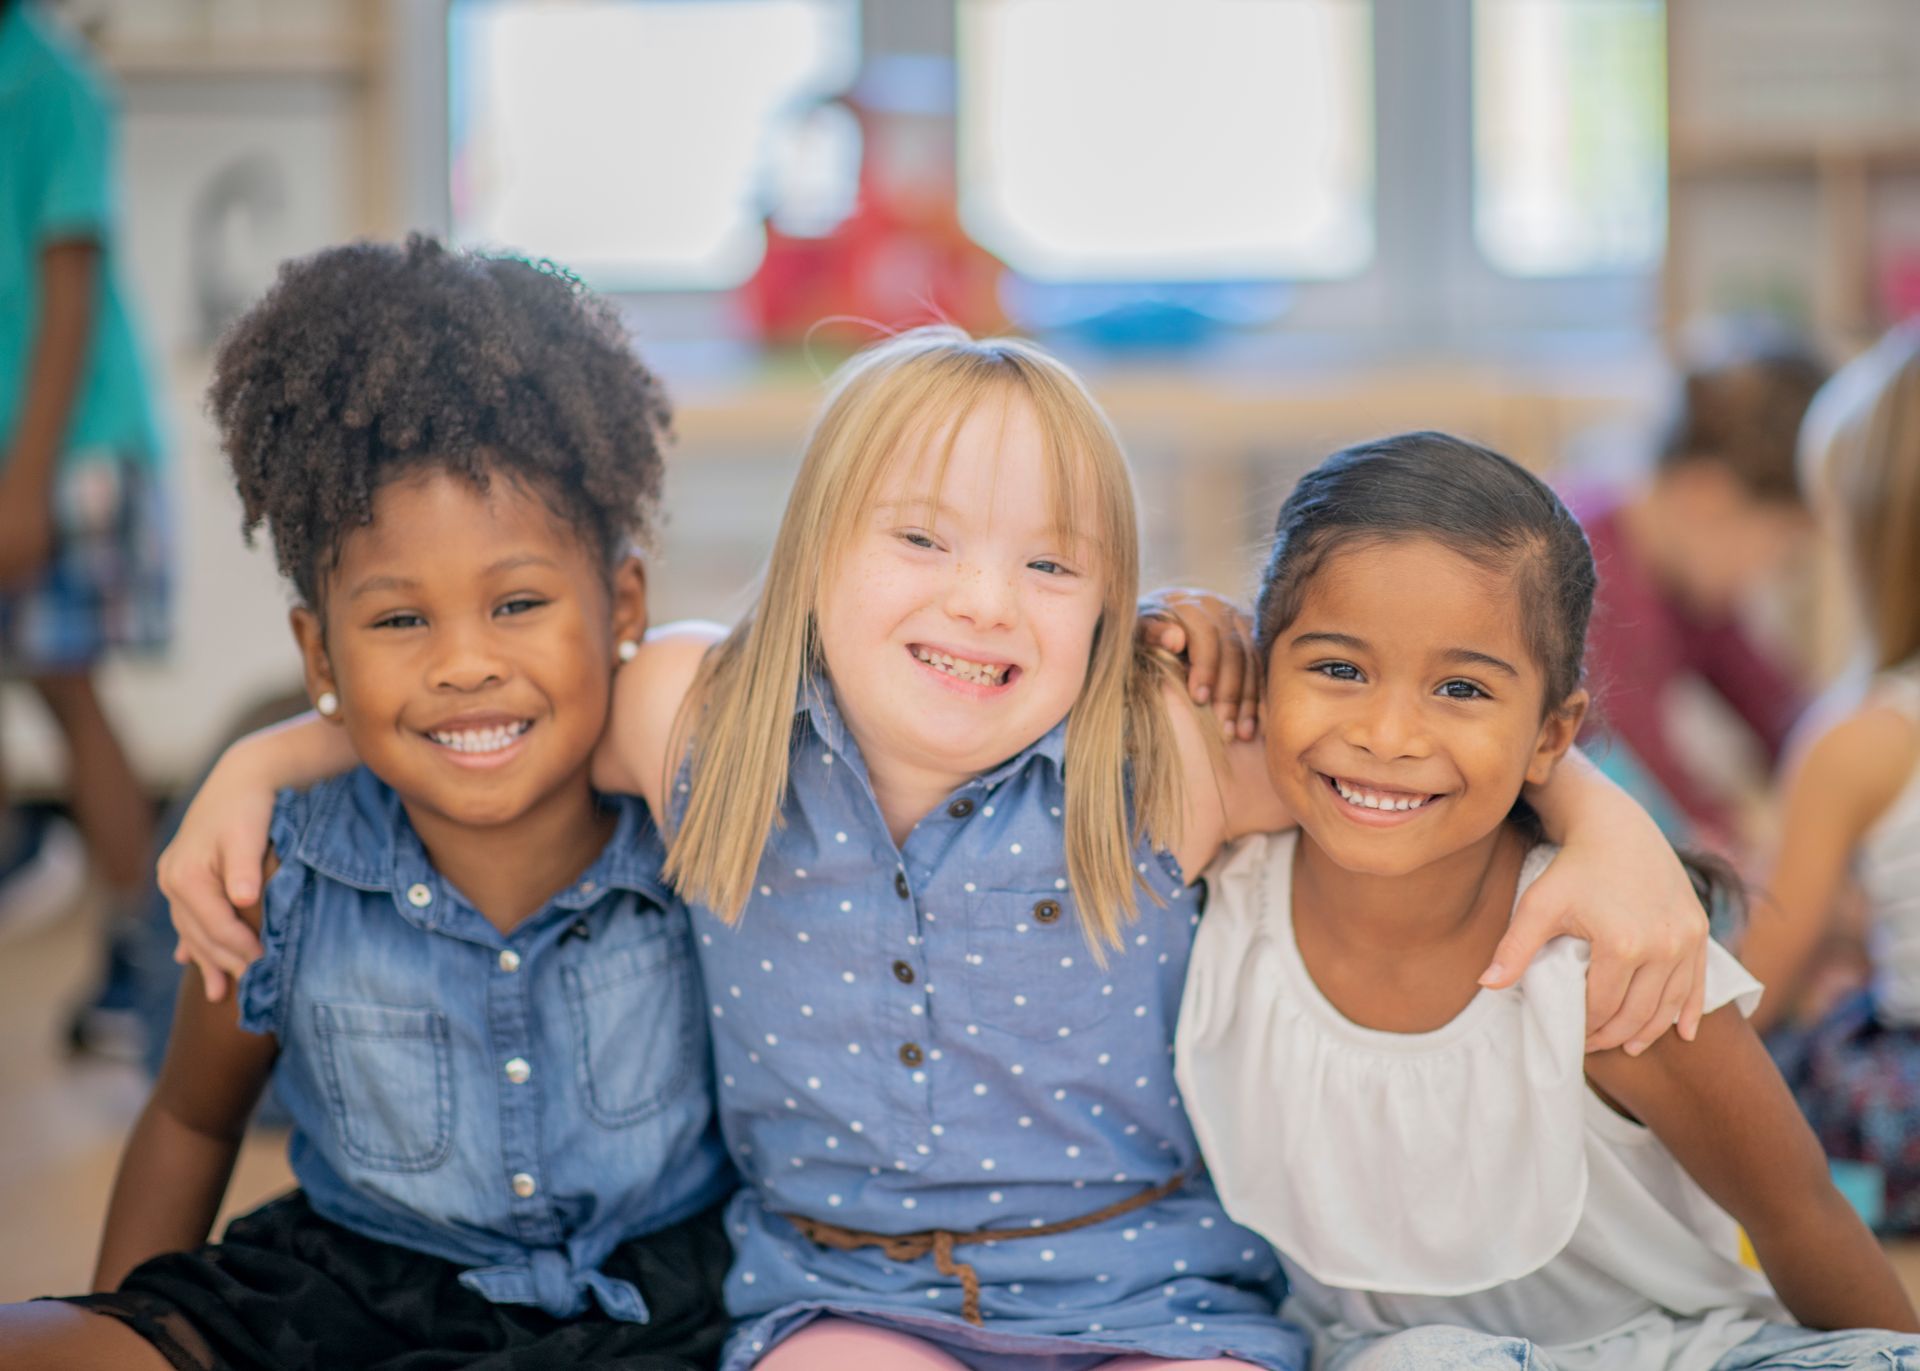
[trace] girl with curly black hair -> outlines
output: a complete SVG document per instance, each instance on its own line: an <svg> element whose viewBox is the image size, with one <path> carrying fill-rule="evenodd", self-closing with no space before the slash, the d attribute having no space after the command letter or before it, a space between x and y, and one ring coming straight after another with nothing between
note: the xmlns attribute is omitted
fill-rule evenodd
<svg viewBox="0 0 1920 1371"><path fill-rule="evenodd" d="M710 1364L726 1328L719 1287L729 1255L717 1208L735 1184L717 1134L686 911L659 880L663 851L643 802L596 795L588 762L607 718L614 674L646 628L645 579L631 549L657 504L668 405L609 311L554 266L451 252L419 236L402 246L351 245L294 264L221 346L211 396L250 532L264 522L299 601L291 616L316 710L351 740L360 768L273 804L270 874L249 914L266 950L227 1002L211 1003L191 970L156 1090L127 1146L90 1295L0 1309L0 1367L435 1368L510 1371L561 1365L687 1371ZM301 1189L233 1222L221 1243L205 1245L246 1122L270 1071L295 1124L290 1156Z"/></svg>

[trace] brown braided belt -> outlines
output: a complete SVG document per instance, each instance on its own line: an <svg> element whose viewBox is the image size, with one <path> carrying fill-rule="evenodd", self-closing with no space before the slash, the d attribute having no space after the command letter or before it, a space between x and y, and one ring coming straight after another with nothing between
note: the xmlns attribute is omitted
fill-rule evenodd
<svg viewBox="0 0 1920 1371"><path fill-rule="evenodd" d="M782 1215L803 1235L819 1246L847 1252L866 1247L878 1247L890 1261L913 1262L931 1253L942 1276L959 1279L963 1289L963 1315L971 1324L982 1325L979 1277L971 1264L954 1261L955 1247L1052 1236L1090 1227L1142 1209L1181 1190L1195 1173L1188 1170L1159 1185L1084 1215L1035 1227L960 1232L933 1230L893 1235L851 1229L796 1215Z"/></svg>

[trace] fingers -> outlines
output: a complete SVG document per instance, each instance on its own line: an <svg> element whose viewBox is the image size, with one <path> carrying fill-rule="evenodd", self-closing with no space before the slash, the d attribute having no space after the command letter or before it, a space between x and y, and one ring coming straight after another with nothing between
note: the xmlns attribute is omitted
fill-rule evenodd
<svg viewBox="0 0 1920 1371"><path fill-rule="evenodd" d="M1189 664L1188 687L1191 698L1197 703L1207 703L1214 695L1222 663L1221 641L1218 635L1206 633L1188 633L1186 651ZM1237 671L1234 680L1238 680Z"/></svg>
<svg viewBox="0 0 1920 1371"><path fill-rule="evenodd" d="M1655 1028L1669 975L1665 969L1658 966L1643 966L1633 972L1624 998L1614 1013L1596 1028L1590 1003L1588 1047L1590 1051L1602 1051L1623 1046L1630 1056L1638 1056L1672 1021Z"/></svg>
<svg viewBox="0 0 1920 1371"><path fill-rule="evenodd" d="M1695 962L1689 978L1690 985L1681 1010L1677 1027L1682 1039L1689 1042L1694 1041L1697 1036L1704 1010L1706 968L1708 960L1707 950L1703 947L1695 956Z"/></svg>
<svg viewBox="0 0 1920 1371"><path fill-rule="evenodd" d="M1234 625L1217 634L1218 654L1214 689L1215 711L1220 721L1224 735L1230 742L1236 735L1248 662L1243 639Z"/></svg>
<svg viewBox="0 0 1920 1371"><path fill-rule="evenodd" d="M1678 1024L1692 991L1695 969L1695 958L1688 957L1675 967L1668 978L1653 1016L1629 1042L1627 1048L1629 1055L1638 1055Z"/></svg>
<svg viewBox="0 0 1920 1371"><path fill-rule="evenodd" d="M1185 653L1187 645L1187 635L1184 625L1161 610L1148 615L1143 615L1140 624L1140 631L1147 646L1160 649L1177 656Z"/></svg>
<svg viewBox="0 0 1920 1371"><path fill-rule="evenodd" d="M238 839L229 838L219 843L216 868L224 874L224 887L227 898L235 908L252 906L259 898L262 867L262 843L253 841L250 836Z"/></svg>
<svg viewBox="0 0 1920 1371"><path fill-rule="evenodd" d="M1259 727L1259 714L1263 697L1263 667L1253 638L1250 621L1236 620L1246 663L1246 673L1241 694L1236 729L1241 740L1250 740L1257 736Z"/></svg>
<svg viewBox="0 0 1920 1371"><path fill-rule="evenodd" d="M175 871L162 884L179 943L176 960L192 960L201 970L209 1000L223 999L230 979L237 981L251 961L263 952L256 935L234 913L224 889L212 872L204 868L188 876Z"/></svg>
<svg viewBox="0 0 1920 1371"><path fill-rule="evenodd" d="M1536 891L1531 890L1520 901L1505 935L1495 949L1493 959L1479 979L1479 984L1489 988L1504 988L1516 982L1544 945L1556 932L1556 914L1552 907L1532 897Z"/></svg>

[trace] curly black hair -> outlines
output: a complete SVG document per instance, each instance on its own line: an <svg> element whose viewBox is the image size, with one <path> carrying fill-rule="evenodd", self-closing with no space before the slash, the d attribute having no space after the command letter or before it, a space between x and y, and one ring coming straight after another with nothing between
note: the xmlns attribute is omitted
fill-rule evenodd
<svg viewBox="0 0 1920 1371"><path fill-rule="evenodd" d="M670 409L656 377L640 362L616 316L570 273L552 263L450 250L429 236L414 234L402 245L357 242L284 264L270 291L226 333L217 351L209 400L243 505L243 532L250 544L261 523L268 525L280 569L313 607L348 533L370 523L373 494L387 480L422 467L445 468L484 488L495 473L523 482L590 544L609 568L649 531L660 491Z"/></svg>

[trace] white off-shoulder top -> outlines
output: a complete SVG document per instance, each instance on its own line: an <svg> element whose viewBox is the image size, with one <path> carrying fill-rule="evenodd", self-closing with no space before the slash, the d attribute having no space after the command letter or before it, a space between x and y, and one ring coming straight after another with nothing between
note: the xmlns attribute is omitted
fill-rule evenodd
<svg viewBox="0 0 1920 1371"><path fill-rule="evenodd" d="M1584 1080L1586 943L1562 937L1546 946L1513 989L1480 992L1455 1019L1432 1032L1406 1034L1367 1029L1344 1017L1316 987L1297 950L1290 909L1295 834L1245 839L1207 871L1208 898L1186 984L1177 1037L1177 1077L1219 1192L1231 1217L1265 1236L1282 1254L1293 1288L1285 1313L1311 1330L1323 1353L1342 1342L1439 1322L1533 1340L1567 1371L1707 1368L1767 1322L1791 1323L1763 1275L1743 1261L1740 1229L1645 1128L1619 1116ZM1753 1010L1762 988L1722 947L1710 948L1706 1007ZM1518 887L1523 892L1554 854L1547 846L1530 853Z"/></svg>

